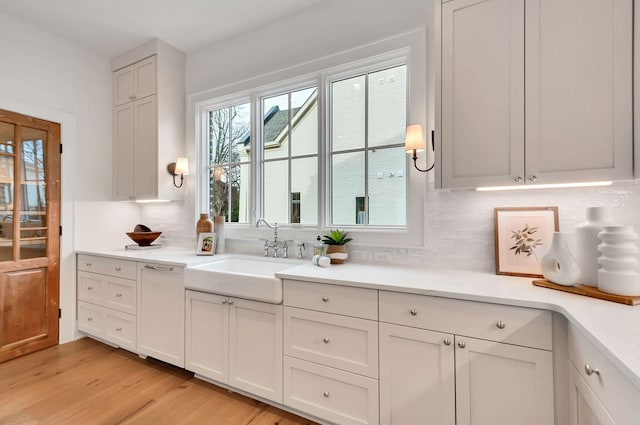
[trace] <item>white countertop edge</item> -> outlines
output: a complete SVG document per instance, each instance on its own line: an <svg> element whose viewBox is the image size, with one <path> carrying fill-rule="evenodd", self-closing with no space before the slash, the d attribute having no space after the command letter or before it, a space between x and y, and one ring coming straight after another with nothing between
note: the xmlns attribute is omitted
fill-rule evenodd
<svg viewBox="0 0 640 425"><path fill-rule="evenodd" d="M418 267L348 263L325 268L317 267L308 262L301 265L292 260L292 267L276 274L278 278L408 293L549 310L563 315L595 346L622 371L640 389L640 306L629 306L535 286L531 284L532 278L526 278L494 275L490 273L448 269L422 268ZM194 249L163 247L159 249L143 250L77 250L77 254L93 255L140 262L150 262L181 267L189 267L222 260L231 256L264 258L233 253L210 256L196 256Z"/></svg>

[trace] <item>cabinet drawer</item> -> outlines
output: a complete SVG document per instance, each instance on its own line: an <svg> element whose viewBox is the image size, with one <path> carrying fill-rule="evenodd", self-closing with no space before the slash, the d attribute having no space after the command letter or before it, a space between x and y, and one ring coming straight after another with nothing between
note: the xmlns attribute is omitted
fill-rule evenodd
<svg viewBox="0 0 640 425"><path fill-rule="evenodd" d="M283 285L284 291L284 305L296 307L374 320L378 320L378 296L376 290L306 282L285 280Z"/></svg>
<svg viewBox="0 0 640 425"><path fill-rule="evenodd" d="M136 320L135 316L110 309L82 301L78 301L78 329L92 336L110 343L127 350L136 351Z"/></svg>
<svg viewBox="0 0 640 425"><path fill-rule="evenodd" d="M549 311L520 307L506 306L494 304L392 292L380 291L380 321L449 333L548 350L552 350L552 336L551 315Z"/></svg>
<svg viewBox="0 0 640 425"><path fill-rule="evenodd" d="M378 424L378 381L373 379L324 366L285 356L284 361L284 404L299 410L337 424L349 425Z"/></svg>
<svg viewBox="0 0 640 425"><path fill-rule="evenodd" d="M80 254L78 256L77 269L79 270L114 276L129 279L136 280L136 262L131 261L95 256Z"/></svg>
<svg viewBox="0 0 640 425"><path fill-rule="evenodd" d="M78 289L78 298L81 300L97 304L103 304L104 300L104 292L105 276L89 272L79 271L77 275Z"/></svg>
<svg viewBox="0 0 640 425"><path fill-rule="evenodd" d="M619 425L628 424L640 425L640 388L636 387L617 367L574 326L569 326L568 333L569 349L569 360L589 387L603 404L609 413ZM597 369L598 373L587 374L587 365L593 369Z"/></svg>
<svg viewBox="0 0 640 425"><path fill-rule="evenodd" d="M285 307L284 326L284 351L287 355L375 378L378 378L378 323L370 320L340 316L331 314L289 307Z"/></svg>
<svg viewBox="0 0 640 425"><path fill-rule="evenodd" d="M136 315L136 281L132 280L82 271L78 271L78 299L130 314Z"/></svg>

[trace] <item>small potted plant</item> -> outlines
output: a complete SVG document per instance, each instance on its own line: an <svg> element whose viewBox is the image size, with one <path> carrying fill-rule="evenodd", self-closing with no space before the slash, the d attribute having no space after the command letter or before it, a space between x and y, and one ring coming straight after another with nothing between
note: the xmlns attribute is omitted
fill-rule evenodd
<svg viewBox="0 0 640 425"><path fill-rule="evenodd" d="M347 259L348 255L347 250L345 245L353 239L347 237L348 232L342 231L338 229L330 230L329 234L323 236L323 241L327 246L326 255L330 258L332 264L342 264Z"/></svg>

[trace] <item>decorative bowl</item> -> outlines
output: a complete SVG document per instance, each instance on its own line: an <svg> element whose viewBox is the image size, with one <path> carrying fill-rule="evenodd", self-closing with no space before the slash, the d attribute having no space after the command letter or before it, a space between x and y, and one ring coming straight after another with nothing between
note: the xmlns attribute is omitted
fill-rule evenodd
<svg viewBox="0 0 640 425"><path fill-rule="evenodd" d="M156 231L156 232L153 231L149 232L127 232L126 235L140 246L149 246L159 237L162 232Z"/></svg>

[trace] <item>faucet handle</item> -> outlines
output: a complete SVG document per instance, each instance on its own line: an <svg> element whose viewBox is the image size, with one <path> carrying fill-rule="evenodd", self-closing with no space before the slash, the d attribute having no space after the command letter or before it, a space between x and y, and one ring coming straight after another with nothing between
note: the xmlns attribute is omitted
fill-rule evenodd
<svg viewBox="0 0 640 425"><path fill-rule="evenodd" d="M296 245L298 249L297 256L298 259L302 259L303 257L303 251L304 251L306 247L305 242L297 241Z"/></svg>

